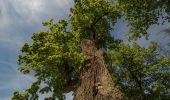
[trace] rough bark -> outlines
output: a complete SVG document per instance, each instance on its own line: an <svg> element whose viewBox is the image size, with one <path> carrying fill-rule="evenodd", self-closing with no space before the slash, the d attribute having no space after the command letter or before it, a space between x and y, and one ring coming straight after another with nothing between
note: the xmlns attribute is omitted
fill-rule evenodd
<svg viewBox="0 0 170 100"><path fill-rule="evenodd" d="M89 60L86 61L85 66L83 66L81 70L79 87L76 89L75 94L74 100L124 100L124 99L123 95L119 89L119 87L115 85L108 70L104 61L103 54L104 53L103 50L99 49L97 49L94 41L90 40L83 40L81 43L82 52L87 56L89 57Z"/></svg>

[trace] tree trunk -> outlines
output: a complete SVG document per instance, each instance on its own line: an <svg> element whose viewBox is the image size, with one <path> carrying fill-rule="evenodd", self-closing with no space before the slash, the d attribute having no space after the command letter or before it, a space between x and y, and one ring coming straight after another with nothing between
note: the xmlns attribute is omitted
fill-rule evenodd
<svg viewBox="0 0 170 100"><path fill-rule="evenodd" d="M99 49L96 48L96 46L95 41L89 40L83 40L81 43L82 52L87 56L89 57L89 61L88 59L85 64L82 68L80 74L80 81L79 85L76 90L74 100L124 100L124 96L123 95L117 86L115 85L109 72L104 61L103 54L104 53L103 50Z"/></svg>

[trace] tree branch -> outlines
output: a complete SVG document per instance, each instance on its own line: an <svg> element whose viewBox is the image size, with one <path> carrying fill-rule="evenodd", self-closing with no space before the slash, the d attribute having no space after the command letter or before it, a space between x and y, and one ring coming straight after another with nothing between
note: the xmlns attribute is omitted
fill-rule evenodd
<svg viewBox="0 0 170 100"><path fill-rule="evenodd" d="M95 21L91 24L91 28L95 26L103 17L109 14L109 12L106 12Z"/></svg>

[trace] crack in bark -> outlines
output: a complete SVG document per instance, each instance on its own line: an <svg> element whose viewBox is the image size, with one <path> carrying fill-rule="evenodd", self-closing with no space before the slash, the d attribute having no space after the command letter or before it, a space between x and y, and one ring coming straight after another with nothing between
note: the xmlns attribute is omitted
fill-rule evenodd
<svg viewBox="0 0 170 100"><path fill-rule="evenodd" d="M83 53L90 58L89 61L90 66L87 68L86 69L83 65L81 72L80 73L80 82L79 86L75 92L75 95L74 100L123 100L125 99L118 86L116 86L112 79L112 78L108 70L104 61L103 54L104 54L103 50L99 49L97 49L95 42L96 41L90 40L83 40L81 43L82 53Z"/></svg>

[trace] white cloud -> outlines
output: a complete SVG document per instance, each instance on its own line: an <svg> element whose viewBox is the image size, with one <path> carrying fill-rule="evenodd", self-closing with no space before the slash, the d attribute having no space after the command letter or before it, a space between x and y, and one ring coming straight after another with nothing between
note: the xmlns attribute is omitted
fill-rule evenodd
<svg viewBox="0 0 170 100"><path fill-rule="evenodd" d="M15 62L16 62L16 55L18 54L19 48L24 42L29 42L30 40L31 33L32 33L41 29L42 29L41 24L42 21L47 20L51 18L53 18L57 20L61 18L67 18L69 11L70 8L73 0L0 0L0 52L1 50L0 55L4 55L5 56L0 56L0 86L0 91L3 90L4 95L0 93L0 98L3 100L9 100L13 91L12 90L22 90L28 88L35 79L33 76L29 75L21 75L21 73L16 69L18 68ZM12 91L10 93L9 90L11 90ZM1 57L6 57L4 58Z"/></svg>
<svg viewBox="0 0 170 100"><path fill-rule="evenodd" d="M30 21L32 21L37 22L42 20L43 15L49 16L53 15L62 16L64 13L64 17L66 13L67 15L69 11L69 8L71 5L68 0L49 0L51 1L43 0L23 0L25 1L21 0L14 0L11 2L13 2L12 4L16 10L16 12L26 18L28 18L25 20ZM59 12L61 13L58 13Z"/></svg>
<svg viewBox="0 0 170 100"><path fill-rule="evenodd" d="M32 32L36 31L40 28L41 24L42 21L47 20L51 18L58 19L62 18L66 18L67 15L68 17L69 10L72 4L72 0L49 0L51 1L43 0L1 0L0 3L0 41L9 44L9 43L15 46L15 45L19 45L25 41L25 39L24 34L28 36L28 34L32 33Z"/></svg>

